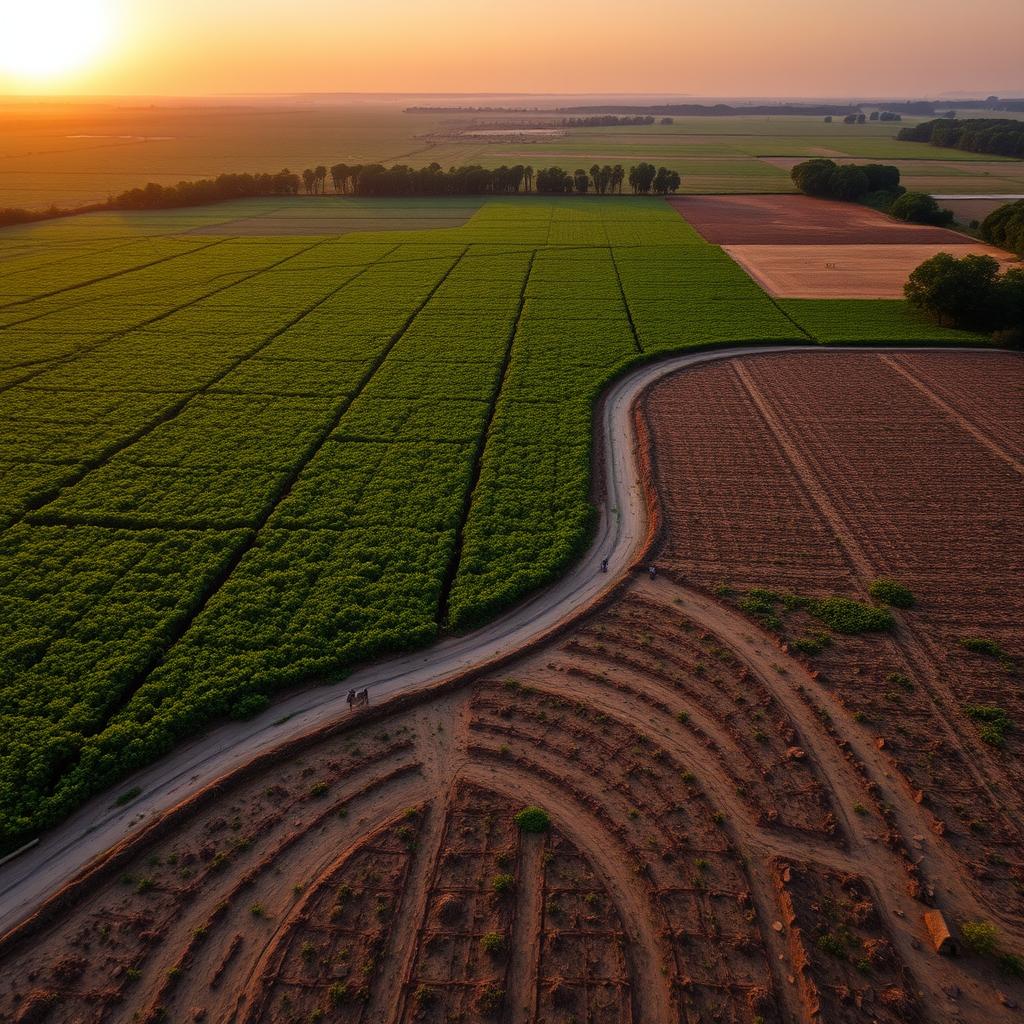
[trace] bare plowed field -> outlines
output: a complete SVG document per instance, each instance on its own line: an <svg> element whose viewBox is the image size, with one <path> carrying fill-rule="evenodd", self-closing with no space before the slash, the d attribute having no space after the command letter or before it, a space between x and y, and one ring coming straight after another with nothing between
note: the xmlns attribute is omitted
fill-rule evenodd
<svg viewBox="0 0 1024 1024"><path fill-rule="evenodd" d="M959 244L834 244L727 245L723 247L741 267L769 293L781 298L842 299L903 299L904 285L912 271L924 261L942 251L961 257L970 254L991 255L1009 267L1014 261L1007 253L985 244L964 244L964 237L949 233Z"/></svg>
<svg viewBox="0 0 1024 1024"><path fill-rule="evenodd" d="M357 711L344 723L193 798L0 943L0 1019L18 1021L395 1022L537 1024L755 1024L1018 1020L1024 985L978 954L942 960L931 951L920 915L936 905L958 933L963 920L997 921L1003 952L1023 949L1020 730L999 749L982 744L967 702L998 702L1018 724L1024 714L1013 658L1020 655L1021 487L1021 363L1014 355L765 355L687 371L656 386L638 413L653 427L652 474L663 518L656 580L642 574L555 639L497 671L393 705ZM869 578L884 571L912 587L918 604L898 614L894 631L850 636L825 629L793 595L862 597ZM973 654L957 644L965 629L999 642L1003 657ZM549 817L531 832L514 817L529 804ZM779 596L766 613L747 599L754 584ZM815 656L794 641L811 633L829 636Z"/></svg>
<svg viewBox="0 0 1024 1024"><path fill-rule="evenodd" d="M707 241L722 245L783 245L826 244L830 245L929 244L964 244L965 236L945 229L902 223L861 205L799 195L743 195L739 196L700 196L673 198L668 201Z"/></svg>

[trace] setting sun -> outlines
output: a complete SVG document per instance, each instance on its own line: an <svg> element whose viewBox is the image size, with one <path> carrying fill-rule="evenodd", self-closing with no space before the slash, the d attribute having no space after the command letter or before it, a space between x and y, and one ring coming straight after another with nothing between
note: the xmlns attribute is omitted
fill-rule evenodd
<svg viewBox="0 0 1024 1024"><path fill-rule="evenodd" d="M57 0L46 5L24 6L5 5L4 30L0 37L0 69L16 77L34 80L50 78L78 70L101 54L112 35L113 21L109 3L105 0Z"/></svg>

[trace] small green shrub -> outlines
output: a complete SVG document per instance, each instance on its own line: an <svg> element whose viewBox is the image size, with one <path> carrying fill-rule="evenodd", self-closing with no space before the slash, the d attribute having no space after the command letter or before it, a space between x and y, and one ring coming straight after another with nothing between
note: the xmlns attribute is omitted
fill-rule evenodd
<svg viewBox="0 0 1024 1024"><path fill-rule="evenodd" d="M753 588L737 603L740 609L756 618L766 627L770 629L777 629L781 627L781 622L775 612L775 604L781 600L780 596L774 592L758 588Z"/></svg>
<svg viewBox="0 0 1024 1024"><path fill-rule="evenodd" d="M998 931L996 926L986 921L979 920L961 922L960 931L964 944L971 952L981 955L991 954L995 952L998 942Z"/></svg>
<svg viewBox="0 0 1024 1024"><path fill-rule="evenodd" d="M491 885L493 891L500 895L504 895L512 891L515 886L515 879L513 875L508 873L503 873L493 877Z"/></svg>
<svg viewBox="0 0 1024 1024"><path fill-rule="evenodd" d="M890 611L845 597L834 596L821 599L814 599L807 602L807 608L812 614L835 632L852 635L868 632L882 632L892 630L895 624Z"/></svg>
<svg viewBox="0 0 1024 1024"><path fill-rule="evenodd" d="M997 642L988 638L978 637L965 637L960 642L962 647L971 652L982 654L997 658L1006 658L1006 653Z"/></svg>
<svg viewBox="0 0 1024 1024"><path fill-rule="evenodd" d="M883 603L898 608L911 608L915 603L914 594L904 585L890 578L878 578L871 582L868 588L870 596Z"/></svg>
<svg viewBox="0 0 1024 1024"><path fill-rule="evenodd" d="M844 946L841 940L837 937L829 933L825 933L818 938L817 943L818 948L831 955L844 960L846 955Z"/></svg>
<svg viewBox="0 0 1024 1024"><path fill-rule="evenodd" d="M825 648L831 644L831 639L827 633L815 632L817 633L807 633L791 642L789 646L793 650L808 655L814 655L819 653Z"/></svg>
<svg viewBox="0 0 1024 1024"><path fill-rule="evenodd" d="M482 936L480 943L482 949L487 953L496 955L502 953L505 948L505 940L503 936L496 932L489 932Z"/></svg>
<svg viewBox="0 0 1024 1024"><path fill-rule="evenodd" d="M434 1004L438 997L437 991L421 984L414 992L413 998L417 1006L422 1008L430 1006Z"/></svg>
<svg viewBox="0 0 1024 1024"><path fill-rule="evenodd" d="M1024 978L1024 958L1012 953L1002 953L997 956L997 964L1001 973L1007 976L1015 978Z"/></svg>
<svg viewBox="0 0 1024 1024"><path fill-rule="evenodd" d="M130 789L118 796L114 803L118 806L123 806L138 797L142 792L141 788L137 786Z"/></svg>
<svg viewBox="0 0 1024 1024"><path fill-rule="evenodd" d="M475 1000L476 1009L480 1012L489 1014L500 1010L504 1002L505 994L504 990L494 985L488 985L478 993Z"/></svg>
<svg viewBox="0 0 1024 1024"><path fill-rule="evenodd" d="M914 685L910 678L904 674L899 672L890 672L885 677L886 681L891 684L899 687L905 691L910 692L914 691Z"/></svg>
<svg viewBox="0 0 1024 1024"><path fill-rule="evenodd" d="M547 812L539 807L532 805L524 808L515 815L514 820L521 831L529 833L542 833L548 831L551 826L550 818Z"/></svg>
<svg viewBox="0 0 1024 1024"><path fill-rule="evenodd" d="M979 733L983 741L995 747L1001 747L1005 745L1005 736L1013 727L1012 721L1003 709L994 705L968 705L965 712L971 719L979 724Z"/></svg>

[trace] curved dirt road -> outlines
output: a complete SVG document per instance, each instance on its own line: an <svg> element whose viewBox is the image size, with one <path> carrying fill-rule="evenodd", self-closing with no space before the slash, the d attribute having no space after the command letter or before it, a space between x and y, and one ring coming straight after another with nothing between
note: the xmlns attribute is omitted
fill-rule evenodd
<svg viewBox="0 0 1024 1024"><path fill-rule="evenodd" d="M463 636L449 637L422 651L381 660L352 673L342 685L311 688L285 696L254 720L220 725L178 749L156 764L124 780L117 792L138 788L140 795L121 808L113 804L114 792L93 799L33 847L0 867L0 935L30 913L43 899L126 836L190 794L263 753L348 714L345 696L349 687L369 688L374 700L442 681L483 667L547 636L613 589L643 554L648 534L648 513L641 485L632 414L636 399L652 382L679 370L734 356L792 351L847 352L848 348L810 345L746 346L688 353L640 366L610 386L598 410L601 463L599 519L593 543L584 557L559 581L527 599L486 626ZM607 575L599 570L603 558L609 559ZM906 351L895 346L875 351Z"/></svg>

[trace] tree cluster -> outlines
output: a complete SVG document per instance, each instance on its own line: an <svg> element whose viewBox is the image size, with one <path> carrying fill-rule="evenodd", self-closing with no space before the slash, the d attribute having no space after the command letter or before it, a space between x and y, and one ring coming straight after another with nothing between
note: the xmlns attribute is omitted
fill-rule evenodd
<svg viewBox="0 0 1024 1024"><path fill-rule="evenodd" d="M214 179L202 179L194 181L183 181L174 186L164 186L151 182L144 187L126 191L115 197L107 205L114 209L150 209L194 206L247 197L269 195L293 195L299 192L302 182L299 176L286 169L274 174L223 174Z"/></svg>
<svg viewBox="0 0 1024 1024"><path fill-rule="evenodd" d="M953 223L954 215L950 210L941 208L931 195L919 192L905 192L893 201L887 212L894 218L913 223L944 227Z"/></svg>
<svg viewBox="0 0 1024 1024"><path fill-rule="evenodd" d="M870 200L872 204L886 206L905 191L900 184L900 172L897 166L880 164L854 165L850 164L840 165L827 158L815 158L793 166L790 177L800 191L809 195L855 202Z"/></svg>
<svg viewBox="0 0 1024 1024"><path fill-rule="evenodd" d="M621 165L593 165L589 171L580 169L570 172L556 166L535 170L530 166L517 165L490 170L475 165L444 170L436 162L418 170L400 164L386 169L383 165L335 165L329 169L335 192L361 196L454 195L477 194L516 194L523 191L549 194L586 193L591 192L602 195L620 193L628 175ZM636 194L669 194L681 186L681 178L676 172L643 162L629 171L628 182Z"/></svg>
<svg viewBox="0 0 1024 1024"><path fill-rule="evenodd" d="M446 172L437 162L418 169L403 165L386 167L380 164L360 165L335 164L330 169L330 176L336 193L370 197L405 196L433 196L479 194L514 194L524 189L531 191L535 173L531 166L517 165L488 169L475 165L449 168Z"/></svg>
<svg viewBox="0 0 1024 1024"><path fill-rule="evenodd" d="M902 115L891 111L880 111L876 110L871 112L868 118L869 121L886 122L896 122L902 120Z"/></svg>
<svg viewBox="0 0 1024 1024"><path fill-rule="evenodd" d="M582 117L569 117L562 122L565 127L572 128L580 128L614 126L633 126L650 125L655 123L655 117L650 115L621 116L617 115L594 115Z"/></svg>
<svg viewBox="0 0 1024 1024"><path fill-rule="evenodd" d="M1024 256L1024 200L1018 200L998 208L988 215L980 226L980 232L983 239L991 244L1015 253L1019 256Z"/></svg>
<svg viewBox="0 0 1024 1024"><path fill-rule="evenodd" d="M971 152L1008 156L1024 157L1024 122L1010 119L977 118L960 120L942 117L901 129L897 137L900 141L925 142L935 146L959 149Z"/></svg>
<svg viewBox="0 0 1024 1024"><path fill-rule="evenodd" d="M1019 347L1024 333L1024 268L1013 268L1000 275L1000 263L989 255L968 255L958 259L948 253L940 253L918 266L912 273L904 289L908 302L928 315L942 325L978 331L1006 332L1003 339Z"/></svg>

